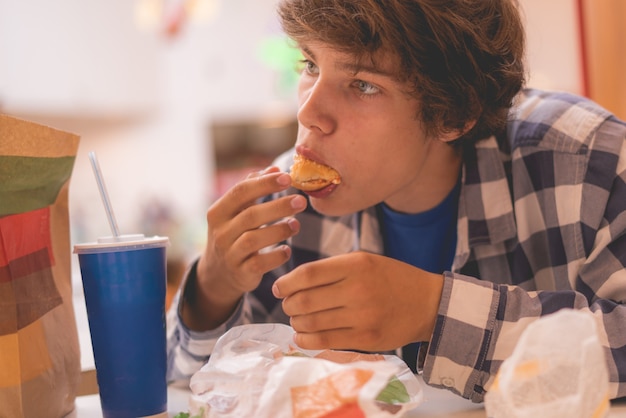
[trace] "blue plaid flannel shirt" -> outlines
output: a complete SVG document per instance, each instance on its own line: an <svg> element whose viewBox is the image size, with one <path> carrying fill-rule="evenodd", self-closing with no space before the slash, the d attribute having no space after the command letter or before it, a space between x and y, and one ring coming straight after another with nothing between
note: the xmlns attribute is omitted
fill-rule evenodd
<svg viewBox="0 0 626 418"><path fill-rule="evenodd" d="M448 389L475 402L481 402L500 365L511 353L523 330L538 318L564 308L591 311L595 317L605 349L611 384L611 398L626 396L626 258L626 124L592 102L574 95L528 89L521 92L511 110L506 135L482 140L464 157L458 219L458 241L452 270L444 273L444 288L433 335L427 347L422 369L424 380L431 385ZM270 292L274 280L295 266L308 261L356 250L384 253L381 232L375 208L369 208L359 213L340 217L324 217L310 210L298 215L302 226L299 234L289 240L293 253L291 260L280 268L266 274L258 288L244 297L230 319L216 330L195 332L185 327L180 318L180 292L168 314L168 379L185 381L207 361L217 339L231 327L248 323L271 322L290 323L280 304ZM286 171L291 164L292 151L280 157L276 164ZM194 266L187 276L194 277Z"/></svg>

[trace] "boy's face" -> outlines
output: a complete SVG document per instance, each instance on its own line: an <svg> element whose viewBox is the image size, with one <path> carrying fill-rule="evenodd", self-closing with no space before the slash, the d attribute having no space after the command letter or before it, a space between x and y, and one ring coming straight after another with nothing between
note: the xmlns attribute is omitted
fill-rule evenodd
<svg viewBox="0 0 626 418"><path fill-rule="evenodd" d="M304 61L298 89L299 108L298 115L299 127L296 148L299 153L336 169L341 174L342 182L336 187L310 194L311 205L319 212L333 216L351 213L384 201L395 210L410 213L415 213L431 208L444 198L455 183L460 165L460 158L452 148L439 139L427 139L417 115L420 103L406 93L409 86L394 79L393 60L383 60L378 68L366 66L355 67L355 60L349 55L339 52L319 43L301 45Z"/></svg>

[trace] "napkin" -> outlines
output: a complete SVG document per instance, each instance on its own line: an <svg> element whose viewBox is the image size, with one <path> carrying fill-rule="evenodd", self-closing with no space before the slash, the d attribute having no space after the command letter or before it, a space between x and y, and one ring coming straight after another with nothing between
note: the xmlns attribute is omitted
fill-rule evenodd
<svg viewBox="0 0 626 418"><path fill-rule="evenodd" d="M608 373L603 348L600 343L593 315L589 312L564 309L535 321L524 331L511 356L503 362L494 382L485 397L485 406L489 418L562 418L598 418L608 416L610 407Z"/></svg>

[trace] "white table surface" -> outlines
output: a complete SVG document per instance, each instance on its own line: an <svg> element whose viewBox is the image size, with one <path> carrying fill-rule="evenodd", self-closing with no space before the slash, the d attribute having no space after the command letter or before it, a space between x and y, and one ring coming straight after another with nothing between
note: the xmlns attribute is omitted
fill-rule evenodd
<svg viewBox="0 0 626 418"><path fill-rule="evenodd" d="M404 416L408 418L436 417L457 418L486 418L486 413L482 404L476 404L457 396L446 390L441 390L424 385L424 402ZM89 395L76 398L76 410L65 418L102 418L102 414L98 395ZM188 411L188 403L191 391L185 388L168 387L168 409L169 417L173 418L178 413ZM626 401L619 401L611 405L610 418L626 418Z"/></svg>

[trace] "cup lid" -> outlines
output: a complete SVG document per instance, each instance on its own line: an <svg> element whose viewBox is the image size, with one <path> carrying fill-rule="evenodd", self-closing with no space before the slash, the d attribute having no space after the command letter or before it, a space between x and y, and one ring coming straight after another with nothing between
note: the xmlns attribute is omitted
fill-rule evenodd
<svg viewBox="0 0 626 418"><path fill-rule="evenodd" d="M125 251L142 249L163 247L169 245L169 237L159 237L161 236L146 237L142 234L125 234L127 235L99 237L97 242L78 244L74 246L74 253L79 254L114 252L121 250Z"/></svg>

